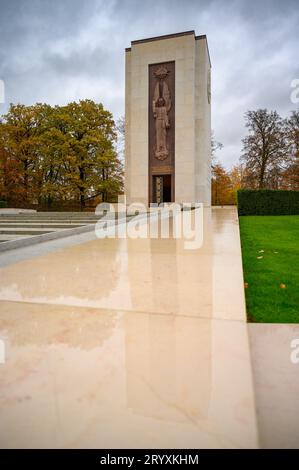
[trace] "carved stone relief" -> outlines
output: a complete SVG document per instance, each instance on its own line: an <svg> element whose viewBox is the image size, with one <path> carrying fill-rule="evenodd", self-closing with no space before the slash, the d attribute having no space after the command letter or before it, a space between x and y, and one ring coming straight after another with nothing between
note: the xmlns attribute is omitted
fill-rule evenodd
<svg viewBox="0 0 299 470"><path fill-rule="evenodd" d="M154 156L159 160L164 160L168 157L169 153L167 145L167 132L170 127L170 122L168 114L171 108L171 98L169 88L165 80L169 72L166 66L160 66L154 73L155 78L156 76L157 82L155 88L152 109L155 121L155 128L156 134Z"/></svg>
<svg viewBox="0 0 299 470"><path fill-rule="evenodd" d="M174 181L174 175L175 136L175 61L149 65L149 107L148 111L149 121L149 194L150 200L158 200L156 192L157 188L156 182L156 176L171 175L171 193L173 199L175 194Z"/></svg>

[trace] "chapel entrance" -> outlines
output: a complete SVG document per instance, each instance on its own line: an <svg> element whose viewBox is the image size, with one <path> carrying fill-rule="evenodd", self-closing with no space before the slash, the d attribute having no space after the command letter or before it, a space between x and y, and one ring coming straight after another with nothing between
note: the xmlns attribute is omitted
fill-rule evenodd
<svg viewBox="0 0 299 470"><path fill-rule="evenodd" d="M153 176L153 194L152 201L157 204L164 203L172 202L172 175L168 174L169 175L157 175Z"/></svg>

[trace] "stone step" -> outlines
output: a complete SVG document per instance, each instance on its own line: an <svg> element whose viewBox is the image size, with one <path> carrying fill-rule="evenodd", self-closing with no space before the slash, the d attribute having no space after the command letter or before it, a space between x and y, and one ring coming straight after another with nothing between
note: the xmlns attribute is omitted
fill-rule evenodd
<svg viewBox="0 0 299 470"><path fill-rule="evenodd" d="M63 216L59 216L55 215L51 216L43 216L45 215L40 216L36 216L31 214L29 215L19 214L21 215L12 215L0 214L0 219L4 218L7 219L30 219L34 220L45 219L59 220L63 219L68 220L76 220L80 219L87 220L92 220L96 218L100 218L98 217L100 216L94 215L91 217L87 217L83 216L79 217L79 216L74 217L65 215Z"/></svg>
<svg viewBox="0 0 299 470"><path fill-rule="evenodd" d="M2 218L0 216L0 223L34 223L32 224L38 223L42 223L49 224L47 223L70 224L90 224L95 223L101 218L93 219L41 219L32 219L26 218L22 219L16 218L12 219Z"/></svg>
<svg viewBox="0 0 299 470"><path fill-rule="evenodd" d="M0 227L0 234L7 234L26 235L37 235L49 233L58 231L62 231L66 229L55 229L57 228L48 229L30 228L32 229L20 228L14 228L8 229L10 228L2 229Z"/></svg>
<svg viewBox="0 0 299 470"><path fill-rule="evenodd" d="M81 224L69 222L71 223L26 223L28 222L20 223L11 223L7 222L3 223L4 222L0 221L0 230L4 228L29 228L27 229L34 228L50 228L48 229L57 228L62 228L60 229L66 228L79 227L83 225L87 225L84 223L79 223Z"/></svg>
<svg viewBox="0 0 299 470"><path fill-rule="evenodd" d="M93 220L94 218L98 218L98 216L94 214L91 216L86 216L82 215L80 216L56 215L51 216L47 215L23 214L0 214L0 218L13 219L33 219L31 220L39 219L48 219L59 220L63 219L68 220L75 220L79 219L88 220Z"/></svg>
<svg viewBox="0 0 299 470"><path fill-rule="evenodd" d="M5 234L1 235L0 233L0 242L15 240L19 239L23 239L28 238L33 236L31 235L18 235L14 233L15 234Z"/></svg>
<svg viewBox="0 0 299 470"><path fill-rule="evenodd" d="M76 217L69 217L71 218L63 217L33 217L25 216L27 217L21 216L8 217L6 216L0 216L0 220L31 220L35 221L44 220L92 220L100 218L99 217L95 216L92 218L88 218L80 217L82 218Z"/></svg>

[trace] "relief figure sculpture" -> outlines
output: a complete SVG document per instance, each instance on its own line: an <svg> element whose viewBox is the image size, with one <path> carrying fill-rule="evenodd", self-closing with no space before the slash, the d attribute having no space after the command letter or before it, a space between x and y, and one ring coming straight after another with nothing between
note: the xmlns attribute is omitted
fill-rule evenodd
<svg viewBox="0 0 299 470"><path fill-rule="evenodd" d="M155 124L156 134L156 142L155 157L158 159L163 160L168 157L167 140L167 129L170 127L168 117L167 111L165 106L165 102L163 98L159 98L156 106L155 104L154 114L155 120L156 126Z"/></svg>
<svg viewBox="0 0 299 470"><path fill-rule="evenodd" d="M154 154L156 158L160 160L164 160L168 157L169 153L167 146L167 131L170 127L170 124L168 114L171 107L171 101L169 89L165 79L169 71L165 67L161 66L156 70L155 75L158 80L157 81L155 88L153 104L153 113L155 120L155 130L156 134Z"/></svg>

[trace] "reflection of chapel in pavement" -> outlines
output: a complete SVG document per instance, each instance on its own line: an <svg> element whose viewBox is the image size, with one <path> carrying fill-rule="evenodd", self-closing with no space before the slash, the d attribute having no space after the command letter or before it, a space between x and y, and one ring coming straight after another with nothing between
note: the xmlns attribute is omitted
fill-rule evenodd
<svg viewBox="0 0 299 470"><path fill-rule="evenodd" d="M125 149L126 159L126 191L127 203L141 202L147 205L152 202L202 202L210 206L210 139L211 135L210 112L210 61L206 36L195 36L194 30L182 33L135 41L132 41L130 48L126 49L126 145Z"/></svg>
<svg viewBox="0 0 299 470"><path fill-rule="evenodd" d="M208 255L212 250L212 228L209 209L204 209L204 231L203 244L198 250L184 250L183 240L177 239L161 239L125 240L130 254L127 265L128 281L127 289L130 294L131 307L136 314L125 316L125 339L126 349L125 358L127 405L136 415L179 423L197 423L201 420L205 420L209 413L212 388L212 377L213 367L212 356L213 330L211 321L213 312L213 266ZM187 435L182 435L182 445L188 441Z"/></svg>

